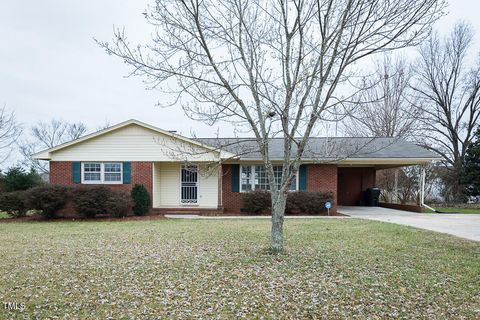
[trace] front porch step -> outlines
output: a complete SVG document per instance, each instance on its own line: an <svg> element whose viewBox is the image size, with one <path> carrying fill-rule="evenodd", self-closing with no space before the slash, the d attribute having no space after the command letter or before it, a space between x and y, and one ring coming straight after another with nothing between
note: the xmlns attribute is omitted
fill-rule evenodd
<svg viewBox="0 0 480 320"><path fill-rule="evenodd" d="M219 209L199 208L152 208L151 210L153 214L167 215L165 214L186 215L202 215L206 216L211 215L221 215L224 213L223 209Z"/></svg>

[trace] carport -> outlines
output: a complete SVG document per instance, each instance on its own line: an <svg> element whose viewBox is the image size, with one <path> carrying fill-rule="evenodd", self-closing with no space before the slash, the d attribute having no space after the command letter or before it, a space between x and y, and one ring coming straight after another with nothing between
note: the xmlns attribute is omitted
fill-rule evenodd
<svg viewBox="0 0 480 320"><path fill-rule="evenodd" d="M419 206L424 206L425 190L425 165L433 159L403 159L372 159L369 163L365 161L360 164L357 163L347 164L343 162L338 166L337 175L337 199L339 206L357 206L368 205L365 196L365 192L370 188L377 187L376 182L376 174L378 170L399 168L407 166L418 165L421 167L420 174L418 178L420 182L419 187L420 201ZM395 174L395 194L398 194L398 176Z"/></svg>
<svg viewBox="0 0 480 320"><path fill-rule="evenodd" d="M337 204L340 206L354 206L367 205L368 203L365 198L365 191L370 188L376 187L376 178L378 170L399 168L409 166L421 166L419 177L419 187L420 201L416 207L419 208L424 205L425 175L425 166L433 161L439 160L438 156L430 151L414 143L397 138L361 138L351 137L341 141L342 145L338 144L332 149L345 156L337 162ZM398 194L398 183L395 183L395 189L394 194ZM396 203L391 206L398 206Z"/></svg>

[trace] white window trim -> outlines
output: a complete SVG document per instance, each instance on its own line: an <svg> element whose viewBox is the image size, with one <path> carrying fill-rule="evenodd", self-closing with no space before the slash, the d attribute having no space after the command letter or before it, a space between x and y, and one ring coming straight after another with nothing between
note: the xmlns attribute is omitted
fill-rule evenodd
<svg viewBox="0 0 480 320"><path fill-rule="evenodd" d="M256 163L257 164L247 165L240 165L239 168L239 189L241 193L243 193L251 191L255 191L255 166L262 165L264 164L260 164ZM242 171L242 167L251 167L251 182L254 181L252 182L254 183L250 183L252 187L251 190L242 190L242 176L241 178ZM288 192L295 192L299 190L299 170L295 176L296 186L297 187L293 190L289 189ZM269 190L263 190L266 191L271 191ZM260 189L258 190L262 190L264 189Z"/></svg>
<svg viewBox="0 0 480 320"><path fill-rule="evenodd" d="M84 184L123 184L123 163L121 162L105 162L91 161L81 162L81 183ZM120 164L120 181L105 181L104 179L105 169L105 164ZM85 164L96 164L99 163L100 165L100 180L85 180L84 175L85 172L84 167Z"/></svg>

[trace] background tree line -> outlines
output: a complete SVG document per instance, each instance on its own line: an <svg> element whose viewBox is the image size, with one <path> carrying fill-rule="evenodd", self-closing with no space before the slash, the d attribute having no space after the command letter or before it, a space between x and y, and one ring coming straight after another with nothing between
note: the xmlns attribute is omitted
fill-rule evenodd
<svg viewBox="0 0 480 320"><path fill-rule="evenodd" d="M478 190L474 186L478 181L471 172L472 163L478 163L478 153L468 150L475 147L478 140L478 133L480 110L480 63L478 58L472 61L479 53L472 52L473 32L468 24L459 22L448 36L441 37L434 31L428 39L417 48L418 58L410 62L400 56L386 56L375 62L374 72L364 79L365 90L361 91L354 101L355 106L345 121L345 131L348 135L359 136L396 137L413 141L432 151L441 157L442 161L428 166L426 196L432 200L438 198L446 202L465 202L469 196L478 196ZM401 169L382 170L378 172L377 182L384 191L383 196L385 201L418 202L419 167L406 167ZM394 180L398 181L398 196L394 191L396 186Z"/></svg>
<svg viewBox="0 0 480 320"><path fill-rule="evenodd" d="M71 122L59 119L52 119L49 121L40 121L30 126L21 123L17 118L14 111L10 110L4 105L0 110L0 172L20 172L39 175L45 180L49 173L48 162L34 159L32 159L31 155L40 151L57 146L63 143L75 140L89 133L87 125L82 122ZM108 121L100 126L96 127L93 131L103 130L111 125ZM13 156L17 161L8 169L6 164Z"/></svg>

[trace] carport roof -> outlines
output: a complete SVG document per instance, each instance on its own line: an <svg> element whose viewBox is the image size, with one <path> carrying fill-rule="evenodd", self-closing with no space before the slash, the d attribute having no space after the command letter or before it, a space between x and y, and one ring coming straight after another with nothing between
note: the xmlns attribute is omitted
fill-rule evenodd
<svg viewBox="0 0 480 320"><path fill-rule="evenodd" d="M398 138L370 138L348 137L311 137L308 143L304 155L303 160L340 160L353 159L357 160L366 159L414 159L437 160L440 158L436 154L414 143ZM196 140L207 145L224 150L237 155L242 160L257 160L261 159L261 155L258 149L257 143L254 138L197 138ZM283 138L272 138L269 143L269 154L272 160L283 158L284 151ZM296 146L293 146L292 154L296 152Z"/></svg>

